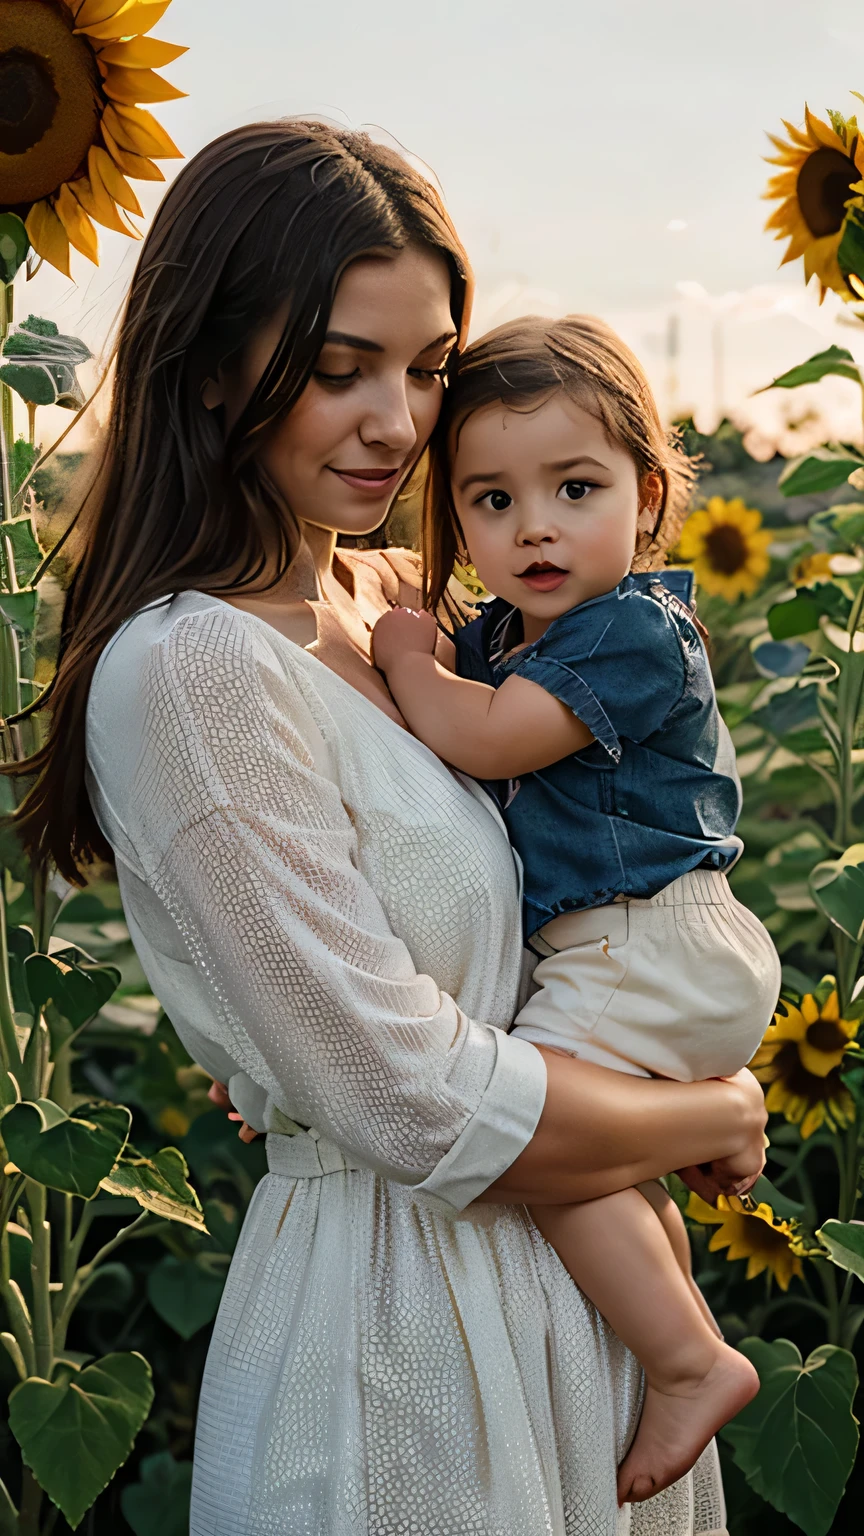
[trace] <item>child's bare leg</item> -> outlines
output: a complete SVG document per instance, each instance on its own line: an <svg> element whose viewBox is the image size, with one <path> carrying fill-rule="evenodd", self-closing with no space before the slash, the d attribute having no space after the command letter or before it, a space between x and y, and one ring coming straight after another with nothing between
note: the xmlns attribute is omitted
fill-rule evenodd
<svg viewBox="0 0 864 1536"><path fill-rule="evenodd" d="M693 1296L706 1321L716 1335L722 1339L722 1333L706 1301L693 1276L690 1244L683 1218L676 1204L659 1181L652 1181L636 1186L641 1194L648 1202L657 1215L669 1241L677 1262L687 1280Z"/></svg>
<svg viewBox="0 0 864 1536"><path fill-rule="evenodd" d="M758 1377L746 1358L723 1344L699 1307L664 1229L650 1203L635 1188L579 1205L531 1208L533 1218L575 1280L646 1370L646 1396L635 1438L618 1472L618 1502L645 1500L684 1476L720 1427L752 1399L758 1389Z"/></svg>

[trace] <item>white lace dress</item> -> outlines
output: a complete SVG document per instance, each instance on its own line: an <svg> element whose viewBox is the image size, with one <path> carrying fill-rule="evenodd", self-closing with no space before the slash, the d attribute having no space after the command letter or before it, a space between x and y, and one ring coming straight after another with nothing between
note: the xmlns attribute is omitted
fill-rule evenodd
<svg viewBox="0 0 864 1536"><path fill-rule="evenodd" d="M149 980L195 1059L230 1086L235 1101L268 1136L269 1175L255 1191L214 1330L199 1408L191 1536L617 1536L701 1536L724 1529L723 1503L713 1446L690 1478L632 1512L615 1510L615 1470L638 1412L640 1373L520 1208L469 1205L531 1139L546 1085L540 1053L504 1033L513 1014L521 965L517 881L505 832L488 803L334 672L261 621L215 600L192 593L137 615L105 649L91 692L88 715L89 784L99 819L114 849L129 924Z"/></svg>

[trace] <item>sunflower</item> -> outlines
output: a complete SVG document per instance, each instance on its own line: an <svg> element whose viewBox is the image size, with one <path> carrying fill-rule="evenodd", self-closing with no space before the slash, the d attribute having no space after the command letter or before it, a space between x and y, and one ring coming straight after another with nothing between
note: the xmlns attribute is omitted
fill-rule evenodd
<svg viewBox="0 0 864 1536"><path fill-rule="evenodd" d="M802 558L794 565L790 574L792 582L796 587L811 587L822 583L829 582L833 579L833 572L831 566L832 555L826 552L816 552Z"/></svg>
<svg viewBox="0 0 864 1536"><path fill-rule="evenodd" d="M173 100L184 95L154 72L187 50L146 36L165 12L171 0L2 0L0 7L0 207L24 218L31 245L40 256L68 276L70 245L97 263L98 243L94 222L139 239L139 233L128 217L143 212L129 180L165 180L153 159L180 157L180 152L153 115L139 104Z"/></svg>
<svg viewBox="0 0 864 1536"><path fill-rule="evenodd" d="M806 280L817 275L822 299L830 287L848 302L859 302L864 292L860 279L843 271L838 255L850 215L859 224L864 201L860 195L864 190L864 147L855 118L845 119L838 113L830 113L831 125L817 118L805 106L805 125L803 130L783 121L790 139L768 135L779 154L767 160L782 169L770 179L764 198L781 202L766 223L766 229L775 232L775 238L790 240L781 265L803 256Z"/></svg>
<svg viewBox="0 0 864 1536"><path fill-rule="evenodd" d="M731 603L742 595L752 595L768 571L770 563L768 548L772 539L771 532L761 529L762 515L758 510L747 507L741 498L728 500L715 496L710 498L705 508L692 512L682 530L675 557L693 567L699 584L708 594L719 594Z"/></svg>
<svg viewBox="0 0 864 1536"><path fill-rule="evenodd" d="M854 1117L854 1102L841 1077L841 1066L850 1041L858 1034L859 1021L840 1018L837 988L829 989L829 977L817 991L817 995L807 993L796 1006L783 1001L751 1064L756 1077L767 1087L766 1106L769 1111L782 1113L790 1124L800 1125L802 1138L806 1139L825 1123L832 1131L847 1126Z"/></svg>
<svg viewBox="0 0 864 1536"><path fill-rule="evenodd" d="M739 1197L719 1195L716 1210L692 1192L686 1210L686 1216L704 1225L714 1225L718 1228L707 1245L712 1253L728 1248L727 1260L747 1259L746 1280L754 1279L767 1269L771 1272L782 1290L787 1292L792 1276L802 1277L801 1257L795 1252L796 1232L792 1224L776 1219L770 1205L762 1202L750 1210Z"/></svg>

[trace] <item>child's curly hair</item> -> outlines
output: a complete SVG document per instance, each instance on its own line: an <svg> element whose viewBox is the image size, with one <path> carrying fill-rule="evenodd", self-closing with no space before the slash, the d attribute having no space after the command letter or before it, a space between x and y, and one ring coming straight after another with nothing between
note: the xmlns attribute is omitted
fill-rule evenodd
<svg viewBox="0 0 864 1536"><path fill-rule="evenodd" d="M685 520L696 475L696 464L664 430L645 372L631 351L603 321L593 316L571 315L555 321L529 316L499 326L455 357L450 368L443 412L430 445L430 466L426 484L423 527L424 590L427 604L434 612L442 601L455 561L464 551L464 540L450 492L450 450L463 422L473 411L499 400L516 409L535 406L539 399L560 390L602 422L610 438L631 453L640 477L653 472L660 476L665 490L653 526L639 528L632 567L635 572L661 567Z"/></svg>

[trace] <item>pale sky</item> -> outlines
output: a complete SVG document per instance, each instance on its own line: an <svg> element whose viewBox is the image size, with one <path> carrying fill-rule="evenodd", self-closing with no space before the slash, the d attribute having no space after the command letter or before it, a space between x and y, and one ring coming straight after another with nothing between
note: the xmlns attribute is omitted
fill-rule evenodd
<svg viewBox="0 0 864 1536"><path fill-rule="evenodd" d="M379 126L434 169L476 269L479 294L474 331L521 312L597 311L619 327L649 368L663 406L697 406L706 422L717 403L731 409L774 374L828 343L794 309L826 325L804 299L800 262L777 272L782 248L764 233L767 130L781 131L780 118L801 121L805 98L821 116L829 105L848 113L857 105L848 90L864 88L864 15L800 0L482 0L175 0L153 35L189 45L189 53L163 71L189 98L153 109L187 155L238 123L296 113L318 113L347 124ZM75 286L45 268L18 298L18 309L41 311L97 348L102 345L135 261L135 247L119 235L101 231L102 263L98 271L73 253ZM680 316L682 350L675 401L671 402L663 342L671 312ZM156 204L160 189L135 184L148 211ZM51 411L39 425L45 439L65 414ZM181 162L161 162L169 176Z"/></svg>

